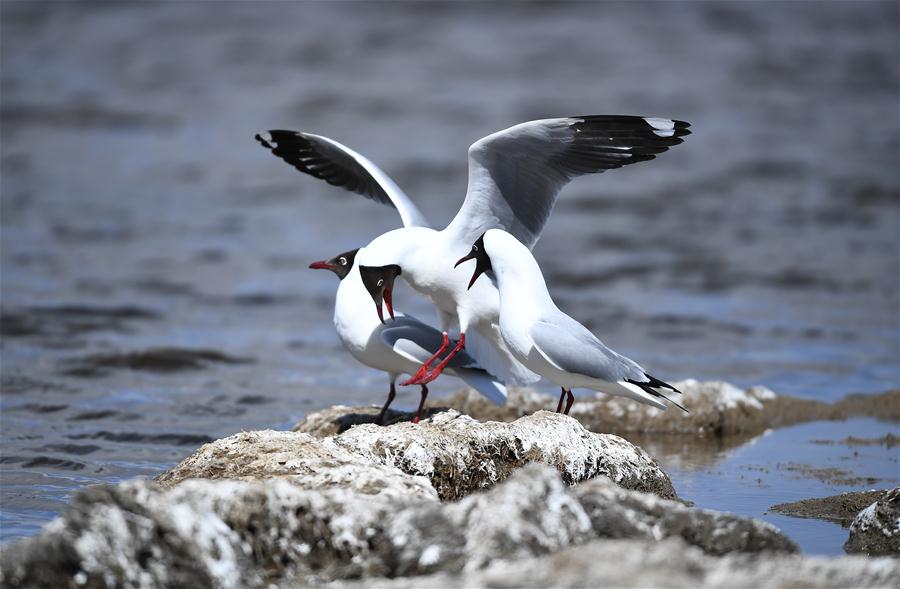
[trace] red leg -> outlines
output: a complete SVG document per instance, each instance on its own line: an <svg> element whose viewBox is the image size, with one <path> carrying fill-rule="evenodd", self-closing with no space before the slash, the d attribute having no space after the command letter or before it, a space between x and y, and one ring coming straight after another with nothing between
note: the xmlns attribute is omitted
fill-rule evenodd
<svg viewBox="0 0 900 589"><path fill-rule="evenodd" d="M412 421L412 423L418 424L420 420L420 415L424 407L427 395L428 395L428 388L423 384L421 387L421 393L420 402L415 416Z"/></svg>
<svg viewBox="0 0 900 589"><path fill-rule="evenodd" d="M421 384L418 381L424 378L431 369L431 364L445 352L449 348L450 342L448 332L443 332L443 340L441 345L437 352L425 362L422 365L412 377L404 382L401 383L401 386L406 386L414 384Z"/></svg>
<svg viewBox="0 0 900 589"><path fill-rule="evenodd" d="M565 390L566 389L561 387L561 392L556 410L557 413L561 413L563 405L563 401L565 394Z"/></svg>
<svg viewBox="0 0 900 589"><path fill-rule="evenodd" d="M567 391L567 402L565 410L565 415L568 415L571 408L574 402L574 396L570 389Z"/></svg>
<svg viewBox="0 0 900 589"><path fill-rule="evenodd" d="M390 388L389 394L385 403L378 417L377 423L380 425L383 425L386 412L390 404L391 404L395 397L396 392L394 383L392 381Z"/></svg>
<svg viewBox="0 0 900 589"><path fill-rule="evenodd" d="M465 334L461 333L457 344L443 360L426 376L416 381L419 384L426 384L431 382L437 378L455 355L463 349L465 345Z"/></svg>

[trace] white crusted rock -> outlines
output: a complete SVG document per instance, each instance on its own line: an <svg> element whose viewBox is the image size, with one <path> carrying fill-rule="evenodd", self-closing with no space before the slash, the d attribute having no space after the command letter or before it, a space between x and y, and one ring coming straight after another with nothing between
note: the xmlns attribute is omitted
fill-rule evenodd
<svg viewBox="0 0 900 589"><path fill-rule="evenodd" d="M648 538L641 526L612 524L596 517L599 502L623 502L633 513L631 520L651 521L648 506L691 511L677 503L621 489L609 482L572 489L549 467L534 464L523 467L498 486L451 504L411 497L366 494L344 489L308 490L279 477L253 482L229 480L186 480L170 489L146 480L90 488L78 494L64 513L35 538L3 549L0 571L3 586L56 587L78 586L77 579L89 586L146 587L252 587L295 580L299 586L351 578L389 578L480 570L502 559L524 563L605 536ZM655 524L654 538L709 536L709 528L718 529L720 537L744 533L723 520L710 520L701 515L677 526ZM730 542L734 550L779 550L778 545Z"/></svg>
<svg viewBox="0 0 900 589"><path fill-rule="evenodd" d="M851 523L849 537L843 548L848 552L853 553L864 553L872 555L900 554L900 486L889 491L878 501L861 511Z"/></svg>
<svg viewBox="0 0 900 589"><path fill-rule="evenodd" d="M567 483L572 484L601 475L608 477L624 488L646 491L668 498L676 497L670 480L653 459L638 447L617 436L588 432L578 421L562 414L540 411L510 423L480 422L452 410L436 414L418 424L400 423L387 427L360 425L326 440L356 455L399 468L406 473L428 477L443 500L452 500L505 479L515 469L533 461L555 467Z"/></svg>
<svg viewBox="0 0 900 589"><path fill-rule="evenodd" d="M657 542L638 540L597 540L537 558L514 560L498 560L483 569L466 569L460 572L445 572L412 578L351 580L337 581L327 585L332 588L358 588L375 586L386 589L464 589L472 587L510 588L657 587L694 589L748 587L813 587L826 589L894 587L900 574L900 560L889 558L873 559L862 557L831 558L774 555L769 553L751 554L734 554L723 557L711 556L677 538L672 538ZM302 585L284 584L281 589L291 589Z"/></svg>
<svg viewBox="0 0 900 589"><path fill-rule="evenodd" d="M335 445L303 433L263 430L236 434L204 445L173 468L157 477L156 481L165 486L171 486L191 478L245 480L249 481L280 477L302 488L314 489L337 488L353 490L365 494L393 497L408 496L436 500L437 495L427 478L407 474L394 467L355 454Z"/></svg>

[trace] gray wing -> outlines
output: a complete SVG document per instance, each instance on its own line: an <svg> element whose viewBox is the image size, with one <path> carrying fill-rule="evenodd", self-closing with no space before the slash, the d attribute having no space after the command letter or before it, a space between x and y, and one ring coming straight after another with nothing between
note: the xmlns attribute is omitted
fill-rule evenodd
<svg viewBox="0 0 900 589"><path fill-rule="evenodd" d="M422 363L429 359L441 346L443 339L443 333L407 314L390 322L388 327L381 330L381 339L398 353L403 355L412 361ZM464 349L451 359L447 367L456 368L479 368L477 361L466 353ZM451 346L457 344L452 339Z"/></svg>
<svg viewBox="0 0 900 589"><path fill-rule="evenodd" d="M470 243L489 228L499 227L512 234L530 248L535 244L549 216L559 191L573 178L581 175L600 172L651 159L683 141L681 137L689 134L689 123L669 119L611 115L607 116L588 116L541 120L523 123L483 138L469 148L469 182L464 205L448 227L457 232L462 240Z"/></svg>
<svg viewBox="0 0 900 589"><path fill-rule="evenodd" d="M423 214L389 176L368 159L345 146L329 138L313 134L287 130L272 130L255 135L257 141L277 156L300 171L378 202L395 208L400 215L404 226L429 226Z"/></svg>
<svg viewBox="0 0 900 589"><path fill-rule="evenodd" d="M559 316L547 321L538 321L531 327L530 334L538 351L550 362L564 371L579 374L613 383L628 379L644 382L647 379L643 370L637 363L617 353L606 346L581 324L561 312Z"/></svg>

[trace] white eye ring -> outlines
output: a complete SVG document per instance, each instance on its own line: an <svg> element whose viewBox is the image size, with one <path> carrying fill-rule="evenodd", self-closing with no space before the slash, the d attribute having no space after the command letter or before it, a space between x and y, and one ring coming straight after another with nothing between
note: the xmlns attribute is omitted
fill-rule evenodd
<svg viewBox="0 0 900 589"><path fill-rule="evenodd" d="M479 249L477 245L478 244L473 244L472 249L477 252Z"/></svg>
<svg viewBox="0 0 900 589"><path fill-rule="evenodd" d="M345 265L347 264L347 260L345 257L341 256L339 259L339 264L341 265Z"/></svg>
<svg viewBox="0 0 900 589"><path fill-rule="evenodd" d="M378 279L376 286L380 287L384 284L384 280L382 279Z"/></svg>

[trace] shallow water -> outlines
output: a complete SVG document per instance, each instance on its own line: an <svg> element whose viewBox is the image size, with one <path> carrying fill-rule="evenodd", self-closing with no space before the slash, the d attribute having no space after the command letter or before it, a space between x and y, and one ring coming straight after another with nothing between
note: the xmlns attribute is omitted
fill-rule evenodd
<svg viewBox="0 0 900 589"><path fill-rule="evenodd" d="M837 422L815 422L769 431L750 439L724 440L717 444L700 441L686 443L680 436L626 436L650 452L670 476L680 497L694 502L696 506L763 519L779 527L807 553L836 555L844 553L842 547L848 536L848 530L835 523L787 516L767 511L773 505L816 497L825 497L847 492L889 488L900 485L899 448L884 445L858 446L823 444L823 440L838 441L854 435L875 438L900 432L900 426L871 419L851 419Z"/></svg>
<svg viewBox="0 0 900 589"><path fill-rule="evenodd" d="M566 114L626 112L683 118L693 123L694 135L655 161L574 182L563 194L536 252L558 302L612 345L668 380L689 377L765 385L780 393L834 400L850 392L876 392L900 385L898 188L898 9L896 3L626 3L456 5L380 3L177 4L1 3L0 218L2 322L0 538L34 534L82 485L156 474L205 441L244 429L288 427L308 411L337 403L380 403L386 391L384 377L352 362L340 348L330 322L335 277L306 270L308 262L356 247L398 223L392 211L300 175L256 146L252 134L268 128L301 128L334 137L379 162L435 221L450 219L465 192L465 150L476 138L519 121ZM728 502L731 476L704 476L709 495L693 492L694 479L673 466L678 490L701 505L759 514L765 503ZM779 461L792 461L802 445L777 433L717 458L719 465L767 443ZM425 303L403 288L394 295L398 308L432 318ZM804 461L825 465L834 449L816 446ZM823 523L797 519L797 539ZM449 379L436 383L435 396L459 387ZM409 392L398 401L410 407L418 396Z"/></svg>

